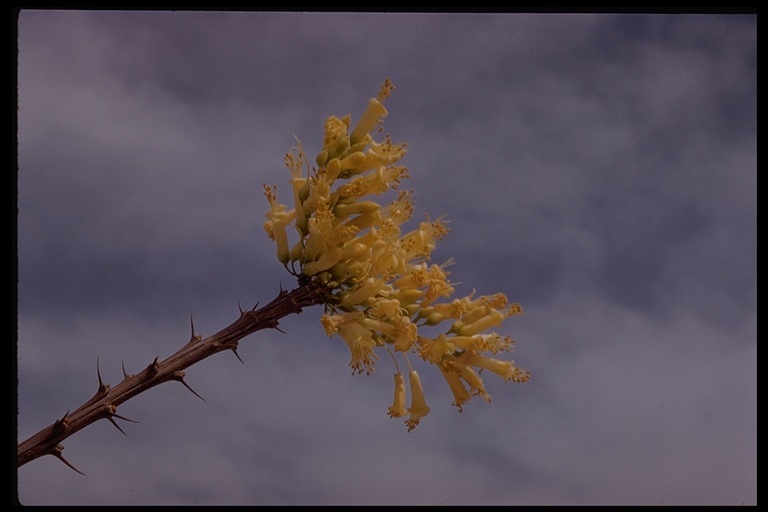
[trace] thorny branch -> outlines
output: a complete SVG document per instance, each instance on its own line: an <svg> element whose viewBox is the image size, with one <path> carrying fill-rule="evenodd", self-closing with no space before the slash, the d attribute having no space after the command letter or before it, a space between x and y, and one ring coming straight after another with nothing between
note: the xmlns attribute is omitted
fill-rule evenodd
<svg viewBox="0 0 768 512"><path fill-rule="evenodd" d="M304 307L327 303L333 300L329 289L317 282L302 280L299 287L289 292L282 290L273 301L261 308L241 311L239 318L226 328L205 339L195 333L192 326L192 337L186 345L163 361L158 361L157 357L138 374L128 375L123 367L124 379L113 388L103 382L97 368L98 388L94 396L72 412L68 411L62 417L18 445L17 457L17 468L43 455L54 455L72 469L83 474L63 457L61 441L100 419L107 419L119 430L124 433L114 419L133 421L117 414L117 406L151 388L168 381L178 381L199 397L184 380L185 374L183 370L204 359L224 350L231 350L237 356L238 341L257 331L268 328L277 328L280 319L291 314L300 313Z"/></svg>

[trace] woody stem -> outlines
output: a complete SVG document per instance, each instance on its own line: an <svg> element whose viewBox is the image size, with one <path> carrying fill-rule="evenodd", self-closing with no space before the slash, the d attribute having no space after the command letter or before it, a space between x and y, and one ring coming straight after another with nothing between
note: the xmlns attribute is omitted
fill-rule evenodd
<svg viewBox="0 0 768 512"><path fill-rule="evenodd" d="M61 455L63 440L100 419L108 419L119 429L113 418L126 419L116 414L117 406L153 387L168 381L179 381L191 390L184 380L185 369L206 358L224 350L232 350L235 354L239 341L251 334L264 328L276 328L283 317L301 312L303 308L326 303L332 300L329 290L324 286L313 281L300 283L299 287L289 292L282 290L274 300L260 308L240 312L240 316L231 324L215 334L204 339L193 332L190 341L175 353L160 362L157 358L139 373L134 375L125 374L123 380L114 387L104 384L99 375L99 386L94 396L72 412L68 412L61 418L19 444L17 454L17 468L44 455L54 455L74 469Z"/></svg>

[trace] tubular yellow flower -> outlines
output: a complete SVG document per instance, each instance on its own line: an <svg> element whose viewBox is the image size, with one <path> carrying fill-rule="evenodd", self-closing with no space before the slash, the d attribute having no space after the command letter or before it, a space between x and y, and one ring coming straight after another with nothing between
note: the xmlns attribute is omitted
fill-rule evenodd
<svg viewBox="0 0 768 512"><path fill-rule="evenodd" d="M348 323L339 326L338 333L347 344L351 353L351 358L350 365L353 369L353 373L365 373L370 375L373 371L373 367L375 363L379 358L373 351L376 344L372 337L372 332L359 323Z"/></svg>
<svg viewBox="0 0 768 512"><path fill-rule="evenodd" d="M404 376L399 372L394 375L395 387L393 405L388 408L388 415L392 418L398 418L404 416L407 412L405 407L406 397L406 393Z"/></svg>
<svg viewBox="0 0 768 512"><path fill-rule="evenodd" d="M469 385L472 391L472 394L481 396L486 402L490 402L491 398L486 391L482 381L478 375L468 366L464 366L459 372L460 377Z"/></svg>
<svg viewBox="0 0 768 512"><path fill-rule="evenodd" d="M362 312L356 312L358 311L335 315L323 315L321 318L321 322L327 335L330 337L334 334L338 332L338 326L346 322L355 321L363 318Z"/></svg>
<svg viewBox="0 0 768 512"><path fill-rule="evenodd" d="M278 260L284 265L286 265L290 259L290 250L288 246L288 242L285 222L281 221L275 221L273 225L273 233L276 244L276 251Z"/></svg>
<svg viewBox="0 0 768 512"><path fill-rule="evenodd" d="M372 351L376 343L372 337L372 332L360 323L364 318L364 313L357 311L336 315L325 315L321 316L321 322L328 336L338 333L347 344L352 356L350 363L354 373L360 373L364 371L369 374L373 372L373 365L378 358Z"/></svg>
<svg viewBox="0 0 768 512"><path fill-rule="evenodd" d="M264 183L264 194L267 198L270 204L270 210L265 216L271 221L282 221L288 223L292 221L295 217L295 211L293 210L288 211L286 205L277 202L277 186L270 187Z"/></svg>
<svg viewBox="0 0 768 512"><path fill-rule="evenodd" d="M453 393L454 399L453 405L458 408L459 412L463 412L463 405L471 399L471 395L467 390L456 372L451 369L449 369L442 365L437 365Z"/></svg>
<svg viewBox="0 0 768 512"><path fill-rule="evenodd" d="M451 342L452 338L444 334L439 334L436 338L431 338L420 336L417 339L419 348L418 353L423 359L433 364L440 365L445 357L455 352L457 347Z"/></svg>
<svg viewBox="0 0 768 512"><path fill-rule="evenodd" d="M385 98L389 96L394 87L389 79L387 79L381 89L377 98L371 98L365 111L358 122L350 137L351 144L356 144L366 135L370 132L379 121L379 119L387 116L387 111L382 104Z"/></svg>
<svg viewBox="0 0 768 512"><path fill-rule="evenodd" d="M503 337L495 333L489 333L487 334L477 334L469 336L463 335L450 336L450 340L457 349L466 350L472 350L478 352L486 352L497 353L506 350L510 350L511 346L513 342L509 336Z"/></svg>
<svg viewBox="0 0 768 512"><path fill-rule="evenodd" d="M382 143L377 143L374 141L370 141L368 150L365 152L368 159L367 163L368 169L377 165L388 166L400 160L407 152L407 144L403 143L394 145L388 135Z"/></svg>
<svg viewBox="0 0 768 512"><path fill-rule="evenodd" d="M427 282L428 273L426 264L422 262L422 264L410 266L408 274L401 277L393 282L394 286L402 290L406 290L410 289L423 287Z"/></svg>
<svg viewBox="0 0 768 512"><path fill-rule="evenodd" d="M458 335L469 336L479 333L491 328L500 326L506 316L498 310L493 309L487 313L487 314L471 323L460 328L457 333Z"/></svg>
<svg viewBox="0 0 768 512"><path fill-rule="evenodd" d="M354 201L366 196L373 195L379 196L391 189L395 189L399 186L400 180L408 175L407 169L403 167L390 167L380 166L374 170L363 175L358 176L347 184L340 186L338 190L339 203L346 203ZM361 165L361 171L372 169L374 165L367 161Z"/></svg>
<svg viewBox="0 0 768 512"><path fill-rule="evenodd" d="M424 396L423 391L418 373L412 369L409 373L409 381L411 389L411 405L408 409L410 416L406 422L409 432L415 428L419 423L421 419L429 413L430 409L427 405Z"/></svg>
<svg viewBox="0 0 768 512"><path fill-rule="evenodd" d="M406 316L402 316L395 322L395 329L391 337L396 351L405 352L409 351L416 341L418 336L418 327Z"/></svg>
<svg viewBox="0 0 768 512"><path fill-rule="evenodd" d="M473 354L469 361L469 364L480 368L486 369L502 377L505 381L526 382L529 380L530 376L529 372L521 370L515 366L512 361L503 361L498 359L486 357L479 354Z"/></svg>
<svg viewBox="0 0 768 512"><path fill-rule="evenodd" d="M302 167L306 162L306 157L300 142L297 140L298 146L295 150L297 154L295 155L291 152L287 153L283 159L291 174L290 182L292 186L295 210L298 218L297 223L306 223L306 217L303 212L302 204L309 194L310 190L307 181L302 172Z"/></svg>
<svg viewBox="0 0 768 512"><path fill-rule="evenodd" d="M360 142L374 127L378 123L380 118L386 117L388 113L387 111L378 99L371 98L368 103L367 107L351 134L350 137L350 142L353 144Z"/></svg>
<svg viewBox="0 0 768 512"><path fill-rule="evenodd" d="M454 291L454 289L447 280L447 274L440 265L432 265L429 270L428 275L428 279L426 283L427 289L421 302L421 308L429 305L440 296L449 297Z"/></svg>
<svg viewBox="0 0 768 512"><path fill-rule="evenodd" d="M418 257L428 257L435 248L435 242L443 238L448 231L447 225L439 220L430 222L429 220L422 222L417 230L412 231L402 237L400 242L406 253L406 259L412 259Z"/></svg>
<svg viewBox="0 0 768 512"><path fill-rule="evenodd" d="M395 227L399 227L404 222L411 218L413 211L412 191L406 191L399 192L397 199L391 202L388 206L383 209L383 213L391 222Z"/></svg>

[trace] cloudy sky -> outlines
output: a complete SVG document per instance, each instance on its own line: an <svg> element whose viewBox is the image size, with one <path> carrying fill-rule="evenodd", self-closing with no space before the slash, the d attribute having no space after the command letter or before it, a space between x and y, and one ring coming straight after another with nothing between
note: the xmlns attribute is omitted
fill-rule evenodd
<svg viewBox="0 0 768 512"><path fill-rule="evenodd" d="M260 331L240 344L244 364L225 352L188 369L188 383L207 400L201 401L176 383L164 384L120 406L119 413L140 423L122 423L127 437L103 420L65 440L65 457L88 476L81 476L49 456L18 469L18 498L24 505L200 504L755 504L756 493L756 17L748 15L527 15L22 11L18 18L18 437L25 439L94 395L97 358L105 383L118 384L123 361L129 374L171 354L188 340L190 313L200 334L211 335L236 319L239 307L267 301L296 283L278 262L261 226L266 208L261 183L288 183L282 157L299 136L310 155L319 151L325 117L360 114L386 76L395 83L385 127L395 141L409 142L407 187L415 190L416 220L445 213L452 228L432 259L458 261L450 269L459 294L504 292L527 312L506 322L501 331L517 340L515 362L533 373L526 385L485 377L492 403L474 400L459 415L440 373L418 365L432 411L413 432L385 414L392 397L392 363L383 357L374 376L350 375L348 350L340 338L327 338L319 323L320 307L282 321L280 331Z"/></svg>

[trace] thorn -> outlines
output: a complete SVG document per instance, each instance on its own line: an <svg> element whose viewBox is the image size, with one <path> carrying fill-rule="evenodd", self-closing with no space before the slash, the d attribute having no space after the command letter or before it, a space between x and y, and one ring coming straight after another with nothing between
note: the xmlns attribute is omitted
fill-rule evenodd
<svg viewBox="0 0 768 512"><path fill-rule="evenodd" d="M111 416L114 417L133 423L140 423L139 421L133 420L123 416L116 413L112 413Z"/></svg>
<svg viewBox="0 0 768 512"><path fill-rule="evenodd" d="M62 453L64 447L60 444L55 447L51 453L66 465L76 472L84 476L87 476L75 467L65 459Z"/></svg>
<svg viewBox="0 0 768 512"><path fill-rule="evenodd" d="M104 383L101 377L100 372L99 363L99 359L97 356L97 375L99 383L99 386L98 391L102 393L106 393L109 391L110 387Z"/></svg>
<svg viewBox="0 0 768 512"><path fill-rule="evenodd" d="M124 360L121 359L121 363L123 374L124 374L124 378L127 379L133 376L133 375L127 373L124 364Z"/></svg>
<svg viewBox="0 0 768 512"><path fill-rule="evenodd" d="M154 362L150 363L146 369L148 372L148 378L150 378L157 374L159 369L158 360L158 356L156 356L153 361Z"/></svg>
<svg viewBox="0 0 768 512"><path fill-rule="evenodd" d="M68 410L62 417L62 418L55 420L54 424L54 428L58 430L62 431L66 430L67 424L66 420L68 416L70 411Z"/></svg>
<svg viewBox="0 0 768 512"><path fill-rule="evenodd" d="M205 402L205 399L191 388L184 379L185 375L184 371L175 371L172 375L173 379L178 381L183 384L186 388L196 396Z"/></svg>
<svg viewBox="0 0 768 512"><path fill-rule="evenodd" d="M243 364L245 364L243 360L240 357L237 351L237 349L236 345L233 345L231 348L232 352L235 354L239 361Z"/></svg>
<svg viewBox="0 0 768 512"><path fill-rule="evenodd" d="M202 336L195 333L195 331L192 314L190 314L191 333L190 344L196 342L198 342L202 340Z"/></svg>
<svg viewBox="0 0 768 512"><path fill-rule="evenodd" d="M245 312L242 309L239 299L238 301L238 306L239 312L241 315Z"/></svg>
<svg viewBox="0 0 768 512"><path fill-rule="evenodd" d="M127 436L127 435L122 429L114 420L111 416L108 416L107 419L122 433Z"/></svg>
<svg viewBox="0 0 768 512"><path fill-rule="evenodd" d="M277 326L274 326L274 330L275 329L284 334L287 334Z"/></svg>
<svg viewBox="0 0 768 512"><path fill-rule="evenodd" d="M122 416L116 413L117 408L114 405L110 404L106 406L107 414L106 418L122 433L127 436L127 435L123 430L116 422L113 418L118 418L126 421L134 423L138 423L138 421L132 420L128 418Z"/></svg>
<svg viewBox="0 0 768 512"><path fill-rule="evenodd" d="M259 302L257 302L253 307L251 311L256 311L259 305Z"/></svg>

